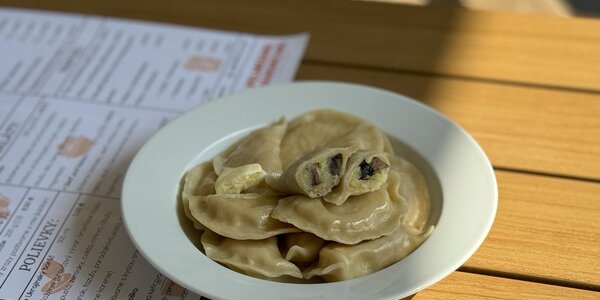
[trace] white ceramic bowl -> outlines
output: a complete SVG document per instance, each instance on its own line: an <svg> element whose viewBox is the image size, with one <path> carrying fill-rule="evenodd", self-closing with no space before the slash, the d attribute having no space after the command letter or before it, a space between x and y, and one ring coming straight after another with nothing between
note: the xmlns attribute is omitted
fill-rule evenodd
<svg viewBox="0 0 600 300"><path fill-rule="evenodd" d="M201 106L183 115L164 127L138 152L127 173L122 194L122 213L127 230L133 242L146 259L163 274L193 292L215 299L397 299L411 295L437 282L458 268L473 254L483 241L492 225L497 205L497 187L493 170L485 154L475 141L465 131L442 115L421 103L391 92L359 85L325 82L303 82L245 91ZM279 283L253 278L230 270L207 258L196 248L197 236L182 215L177 198L180 179L186 170L203 161L208 160L227 146L253 129L267 125L283 115L290 118L316 108L332 108L360 116L372 122L392 138L396 152L410 160L423 171L428 179L433 203L433 214L431 223L436 225L434 232L419 248L399 262L374 274L351 280L332 283L310 284Z"/></svg>

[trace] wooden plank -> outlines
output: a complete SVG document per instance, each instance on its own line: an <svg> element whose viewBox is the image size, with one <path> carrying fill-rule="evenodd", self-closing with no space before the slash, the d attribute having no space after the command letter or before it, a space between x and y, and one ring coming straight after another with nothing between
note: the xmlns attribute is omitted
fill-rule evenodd
<svg viewBox="0 0 600 300"><path fill-rule="evenodd" d="M306 54L306 59L348 64L507 81L600 90L600 20L517 14L501 12L488 12L429 7L425 8L382 3L351 1L319 1L291 0L283 2L275 0L245 1L134 0L130 1L108 0L58 0L46 1L24 0L0 0L0 5L36 8L134 18L232 30L272 34L279 34L310 31L312 39Z"/></svg>
<svg viewBox="0 0 600 300"><path fill-rule="evenodd" d="M465 128L481 144L494 166L600 179L600 106L600 94L564 91L560 90L497 84L475 81L388 72L306 63L301 66L297 78L303 80L312 79L345 81L366 84L391 90L420 100L445 114Z"/></svg>
<svg viewBox="0 0 600 300"><path fill-rule="evenodd" d="M600 204L600 184L571 180L498 171L496 172L499 188L499 203L496 219L490 233L482 246L464 266L504 272L573 283L577 286L589 286L600 290Z"/></svg>
<svg viewBox="0 0 600 300"><path fill-rule="evenodd" d="M600 95L485 83L470 81L409 75L395 73L303 64L297 76L301 79L322 79L345 80L364 83L397 91L422 99L428 104L448 115L467 129L483 146L495 166L509 167L600 178L600 101ZM581 181L518 174L499 171L497 175L500 187L500 204L497 220L488 239L466 266L583 284L600 285L600 222L600 184Z"/></svg>
<svg viewBox="0 0 600 300"><path fill-rule="evenodd" d="M580 299L600 299L600 293L584 290L510 279L460 272L455 272L434 285L416 294L411 300L425 300L436 299L451 300L455 299L459 300L470 299Z"/></svg>
<svg viewBox="0 0 600 300"><path fill-rule="evenodd" d="M0 4L5 4L119 16L265 33L286 33L309 29L314 36L307 54L309 59L396 69L404 69L464 76L591 89L598 89L600 33L598 21L563 19L490 13L402 8L382 5L346 3L292 1L282 4L276 1L263 1L261 5L239 1L209 3L179 0L170 2L158 1L85 1L59 0L46 2L1 0ZM367 83L403 92L421 99L453 118L475 135L497 166L517 168L586 177L599 178L598 94L510 86L473 81L304 64L300 78L328 78ZM598 284L598 205L599 185L571 180L498 172L501 198L497 221L488 239L466 266L573 282ZM451 287L462 300L466 282L476 282L485 277L494 281L487 286L474 288L468 295L475 297L510 290L518 291L520 296L550 295L554 298L579 299L591 294L576 289L586 295L564 294L554 288L549 292L540 292L528 282L455 272L470 278L452 281ZM435 292L435 286L416 296L423 297ZM446 300L446 294L438 294Z"/></svg>

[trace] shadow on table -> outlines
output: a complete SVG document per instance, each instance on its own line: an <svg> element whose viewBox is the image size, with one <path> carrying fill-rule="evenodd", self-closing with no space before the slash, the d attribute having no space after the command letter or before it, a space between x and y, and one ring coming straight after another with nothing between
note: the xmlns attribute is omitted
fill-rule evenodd
<svg viewBox="0 0 600 300"><path fill-rule="evenodd" d="M358 2L354 10L342 11L332 15L333 22L340 22L338 33L334 28L311 34L311 40L305 59L299 69L297 76L297 80L327 80L359 83L394 91L418 100L434 108L443 90L443 78L462 78L448 72L448 64L457 54L455 40L465 38L457 33L468 21L469 15L465 15L466 10L450 8L446 6L423 7L384 3L368 3ZM365 16L347 16L343 13L349 13L365 9ZM361 25L353 25L349 19L357 17L356 23ZM348 28L356 33L342 32L342 28ZM382 19L374 19L379 15Z"/></svg>

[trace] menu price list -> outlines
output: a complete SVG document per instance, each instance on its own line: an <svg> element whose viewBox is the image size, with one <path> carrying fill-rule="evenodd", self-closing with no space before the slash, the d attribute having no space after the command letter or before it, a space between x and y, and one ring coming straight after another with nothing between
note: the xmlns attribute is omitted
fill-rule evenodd
<svg viewBox="0 0 600 300"><path fill-rule="evenodd" d="M23 188L11 186L1 186L6 198L11 199L8 209L11 210L11 216L0 225L0 261L4 261L0 268L0 288L7 286L11 288L11 293L4 293L2 298L13 299L121 299L125 298L144 299L161 299L166 296L181 299L197 299L197 297L154 270L142 257L129 240L118 211L119 202L114 199L82 195L75 193Z"/></svg>
<svg viewBox="0 0 600 300"><path fill-rule="evenodd" d="M307 34L284 36L264 36L82 15L62 14L0 8L0 133L0 299L202 299L156 271L141 255L127 235L120 214L120 195L124 176L131 159L152 134L181 113L213 99L245 89L292 81L308 40Z"/></svg>

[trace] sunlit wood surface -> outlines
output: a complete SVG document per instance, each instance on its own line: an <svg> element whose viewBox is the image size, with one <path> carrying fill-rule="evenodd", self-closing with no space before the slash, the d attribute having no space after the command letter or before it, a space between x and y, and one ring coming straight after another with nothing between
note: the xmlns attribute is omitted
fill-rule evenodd
<svg viewBox="0 0 600 300"><path fill-rule="evenodd" d="M128 1L106 0L0 0L1 5L121 17L266 34L285 34L308 31L311 35L311 41L297 76L299 80L335 80L367 84L392 90L415 98L447 115L467 130L483 147L495 167L499 186L499 206L495 224L483 245L465 265L445 279L417 294L413 299L600 299L600 20L509 13L408 6L373 2L292 0L288 1L220 1L162 0Z"/></svg>

